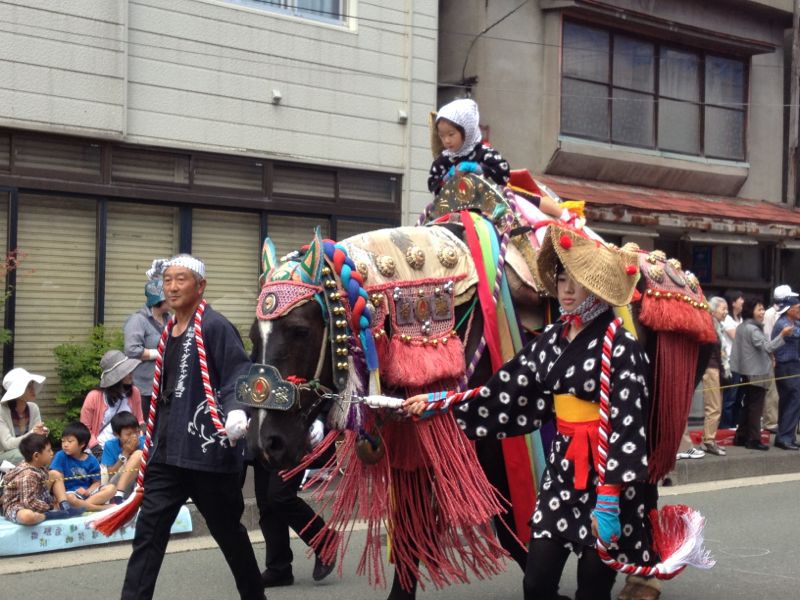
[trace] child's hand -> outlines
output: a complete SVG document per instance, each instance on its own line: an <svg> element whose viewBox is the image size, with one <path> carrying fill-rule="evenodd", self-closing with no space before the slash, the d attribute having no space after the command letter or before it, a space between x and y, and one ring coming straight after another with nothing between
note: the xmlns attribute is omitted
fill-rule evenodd
<svg viewBox="0 0 800 600"><path fill-rule="evenodd" d="M481 167L477 162L469 161L465 161L457 164L457 171L460 173L465 173L470 172L478 174L484 173Z"/></svg>
<svg viewBox="0 0 800 600"><path fill-rule="evenodd" d="M83 487L81 487L76 490L75 490L77 494L80 494L84 496L88 495L88 494L87 490Z"/></svg>
<svg viewBox="0 0 800 600"><path fill-rule="evenodd" d="M134 436L129 436L123 441L121 448L122 453L127 457L128 457L134 452L138 449L139 443L138 437Z"/></svg>

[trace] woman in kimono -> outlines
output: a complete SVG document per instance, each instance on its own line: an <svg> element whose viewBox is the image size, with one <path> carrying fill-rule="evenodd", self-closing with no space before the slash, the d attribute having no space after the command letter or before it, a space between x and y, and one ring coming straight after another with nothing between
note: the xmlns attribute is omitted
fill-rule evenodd
<svg viewBox="0 0 800 600"><path fill-rule="evenodd" d="M523 585L525 600L557 600L560 577L570 552L579 555L577 599L608 599L617 573L601 561L595 549L596 537L601 538L614 558L624 563L653 564L657 559L652 548L648 514L656 503L645 483L648 475L646 428L648 358L633 336L619 325L611 306L629 304L638 276L637 253L601 245L574 230L551 225L537 260L539 276L547 291L560 302L561 318L495 373L491 379L463 402L443 394L418 395L405 401L405 410L418 416L430 412L431 402L451 408L459 425L471 439L492 436L499 438L529 433L553 419L558 430L551 445L531 524L532 534ZM601 369L604 338L613 339L610 352L610 388L608 418L608 449L604 464L599 453ZM604 482L597 474L604 466Z"/></svg>

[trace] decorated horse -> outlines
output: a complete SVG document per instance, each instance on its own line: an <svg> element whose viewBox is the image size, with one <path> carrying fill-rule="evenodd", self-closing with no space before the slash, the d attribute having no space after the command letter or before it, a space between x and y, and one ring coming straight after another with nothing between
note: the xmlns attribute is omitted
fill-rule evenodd
<svg viewBox="0 0 800 600"><path fill-rule="evenodd" d="M475 174L452 178L425 215L426 226L378 230L336 242L315 237L308 246L279 261L269 240L265 241L261 292L251 333L256 362L249 376L239 381L239 400L255 409L247 440L262 461L281 468L303 468L336 443L335 460L343 475L334 494L326 494L331 483L322 483L318 489L332 515L327 526L345 535L319 535L316 550L326 563L345 550L354 518L367 520L367 541L357 569L378 586L386 582L380 545L381 523L386 523L395 573L389 598L414 598L417 585L444 585L492 576L503 568L502 557L508 554L524 568L525 550L519 540L529 540L528 524L548 433L546 428L530 437L478 441L474 446L464 438L451 416L414 422L387 405L386 397L404 397L426 390L465 389L483 382L546 322L550 304L540 296L535 267L536 229L543 225L533 208L537 198L525 190L499 189ZM671 470L698 376L704 368L703 344L713 340L714 330L697 280L658 252L641 252L636 310L619 309L655 361L651 418L651 481L656 482ZM309 453L307 429L327 402L333 404L327 418L331 430L322 443Z"/></svg>

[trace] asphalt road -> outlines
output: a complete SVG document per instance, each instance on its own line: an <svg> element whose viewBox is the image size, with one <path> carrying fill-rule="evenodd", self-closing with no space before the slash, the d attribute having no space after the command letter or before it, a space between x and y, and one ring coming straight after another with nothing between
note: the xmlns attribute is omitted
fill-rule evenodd
<svg viewBox="0 0 800 600"><path fill-rule="evenodd" d="M700 510L707 517L706 544L718 562L712 571L687 570L677 578L664 584L662 598L666 600L752 600L758 598L800 599L800 563L798 502L800 498L800 475L783 475L662 489L666 503L686 503ZM129 546L118 546L0 559L0 597L4 600L51 600L55 598L116 598L121 587ZM155 598L167 600L217 600L236 598L235 588L222 556L211 540L206 538L173 539L162 569ZM295 538L295 586L267 590L270 600L293 600L372 599L386 597L386 591L370 589L364 579L354 576L356 556L354 551L345 559L343 578L333 575L319 585L310 580L313 560L305 558L303 543ZM493 580L452 587L445 590L420 592L418 598L491 600L521 597L521 571L509 563L509 571ZM562 593L573 596L575 565L571 559L562 578ZM253 534L257 558L263 558L264 547L257 534ZM363 533L357 530L352 541L355 548L363 539ZM623 585L620 576L616 590Z"/></svg>

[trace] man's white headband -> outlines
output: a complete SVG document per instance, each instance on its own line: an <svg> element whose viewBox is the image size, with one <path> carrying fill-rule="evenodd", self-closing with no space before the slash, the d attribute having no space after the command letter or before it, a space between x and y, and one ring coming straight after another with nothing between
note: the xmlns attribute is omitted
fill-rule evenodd
<svg viewBox="0 0 800 600"><path fill-rule="evenodd" d="M152 264L150 269L145 273L149 280L155 277L161 277L167 268L177 266L184 267L199 275L201 278L205 278L205 266L203 262L189 255L178 255L169 259L155 259Z"/></svg>

